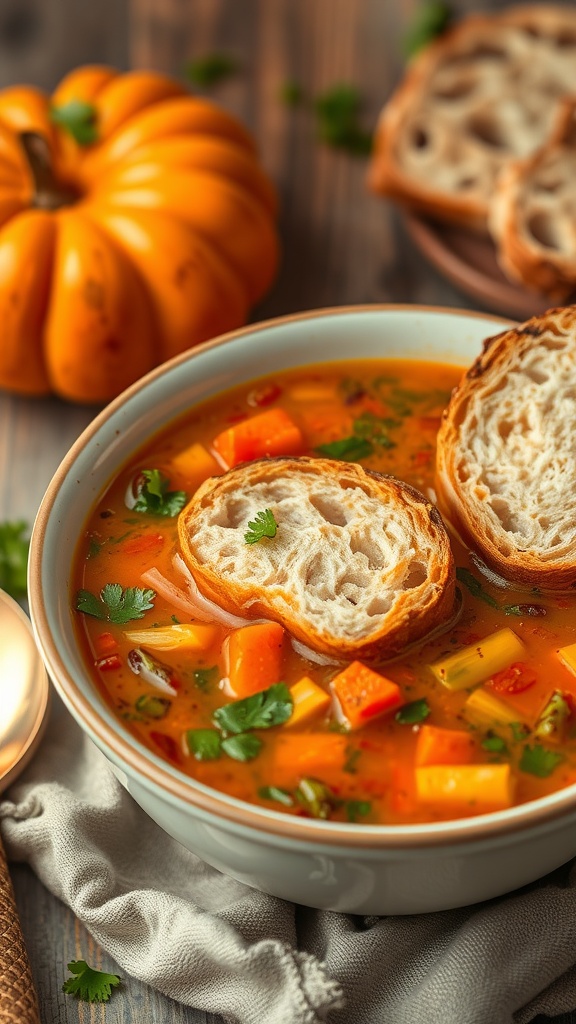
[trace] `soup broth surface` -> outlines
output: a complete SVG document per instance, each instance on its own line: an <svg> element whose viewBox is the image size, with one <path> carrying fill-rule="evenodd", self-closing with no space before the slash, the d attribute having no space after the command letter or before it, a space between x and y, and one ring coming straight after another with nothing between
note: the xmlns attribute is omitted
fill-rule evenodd
<svg viewBox="0 0 576 1024"><path fill-rule="evenodd" d="M318 664L299 653L285 635L278 672L266 681L266 688L283 682L289 690L305 678L331 698L299 721L251 727L238 734L222 728L215 711L242 698L231 691L226 653L231 626L199 619L180 599L188 595L187 582L178 565L177 511L207 476L225 471L214 440L249 419L282 408L302 433L304 449L293 454L318 455L357 461L369 469L401 478L434 500L435 443L441 415L463 371L460 367L415 361L367 360L304 367L245 384L204 402L155 438L124 467L93 509L76 556L73 603L79 639L91 677L121 721L144 745L193 778L237 798L288 813L363 823L403 824L466 817L502 807L493 766L505 766L514 804L531 800L576 782L576 678L565 650L576 643L575 596L519 591L497 582L450 531L463 607L458 620L393 661L369 667L401 688L401 704L353 729L343 720L330 686L346 665ZM505 662L510 630L520 644L501 668L467 682L468 672L484 654L483 644L501 630L507 631L495 645ZM151 636L181 625L200 625L196 650L175 635L171 649L150 643ZM462 650L464 677L457 687L448 686L432 668ZM424 738L431 738L431 754L425 751Z"/></svg>

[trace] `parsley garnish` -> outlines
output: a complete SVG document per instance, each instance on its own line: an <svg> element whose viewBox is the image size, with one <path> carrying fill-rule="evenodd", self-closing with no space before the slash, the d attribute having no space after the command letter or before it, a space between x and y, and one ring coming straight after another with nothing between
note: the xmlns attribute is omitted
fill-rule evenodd
<svg viewBox="0 0 576 1024"><path fill-rule="evenodd" d="M65 993L75 995L81 1000L89 1002L106 1002L110 999L112 988L120 984L120 976L93 969L83 960L68 962L68 969L75 977L67 978L62 987Z"/></svg>
<svg viewBox="0 0 576 1024"><path fill-rule="evenodd" d="M180 512L186 503L187 497L184 491L168 491L169 481L158 469L143 469L140 475L136 501L132 507L134 511L146 514L169 517L174 517Z"/></svg>
<svg viewBox="0 0 576 1024"><path fill-rule="evenodd" d="M520 771L534 775L540 778L547 778L564 759L563 755L549 750L538 744L533 746L525 745L523 751L519 764Z"/></svg>
<svg viewBox="0 0 576 1024"><path fill-rule="evenodd" d="M373 454L375 447L390 449L396 446L389 436L388 432L389 428L400 425L397 420L379 417L368 411L363 413L353 421L353 435L328 443L317 446L316 451L330 458L347 461L356 462Z"/></svg>
<svg viewBox="0 0 576 1024"><path fill-rule="evenodd" d="M347 773L354 774L357 772L357 763L362 753L360 748L346 747L346 759L342 769Z"/></svg>
<svg viewBox="0 0 576 1024"><path fill-rule="evenodd" d="M143 617L146 611L152 608L156 591L134 587L123 589L119 583L105 585L98 597L86 590L80 590L77 595L76 610L100 619L118 624L122 624L134 619L139 619Z"/></svg>
<svg viewBox="0 0 576 1024"><path fill-rule="evenodd" d="M354 420L353 425L353 430L354 436L372 441L375 444L387 449L396 447L396 443L390 439L388 432L389 428L399 426L399 421L392 418L385 418L379 417L367 410Z"/></svg>
<svg viewBox="0 0 576 1024"><path fill-rule="evenodd" d="M189 751L198 760L202 761L219 759L222 745L221 737L217 730L213 729L189 729L185 734L186 743Z"/></svg>
<svg viewBox="0 0 576 1024"><path fill-rule="evenodd" d="M362 128L359 121L361 98L359 91L353 86L340 83L316 98L314 105L317 121L318 134L322 141L335 148L343 149L356 156L364 156L370 154L372 143L371 135Z"/></svg>
<svg viewBox="0 0 576 1024"><path fill-rule="evenodd" d="M510 722L510 728L514 741L519 742L525 740L528 734L529 730L523 723L519 722Z"/></svg>
<svg viewBox="0 0 576 1024"><path fill-rule="evenodd" d="M227 734L241 734L250 729L264 729L279 725L288 720L293 711L293 701L289 690L286 684L281 682L246 698L221 706L214 711L213 718L218 726Z"/></svg>
<svg viewBox="0 0 576 1024"><path fill-rule="evenodd" d="M275 786L265 786L258 789L258 796L262 799L273 801L288 807L294 805L294 800L289 791Z"/></svg>
<svg viewBox="0 0 576 1024"><path fill-rule="evenodd" d="M186 77L194 84L200 87L208 88L236 74L239 70L239 63L232 57L222 53L213 53L189 62L185 69Z"/></svg>
<svg viewBox="0 0 576 1024"><path fill-rule="evenodd" d="M0 587L13 597L17 599L26 595L27 589L27 567L30 541L23 536L28 528L27 523L22 520L13 522L5 522L0 525Z"/></svg>
<svg viewBox="0 0 576 1024"><path fill-rule="evenodd" d="M262 740L256 736L249 733L242 733L222 739L222 748L227 755L236 760L244 762L254 759L259 754L263 744Z"/></svg>
<svg viewBox="0 0 576 1024"><path fill-rule="evenodd" d="M272 538L276 536L277 526L273 513L270 509L266 509L257 513L254 521L248 523L248 530L244 535L245 544L253 544L258 542L265 537Z"/></svg>
<svg viewBox="0 0 576 1024"><path fill-rule="evenodd" d="M50 112L51 121L69 133L79 145L86 146L98 142L98 133L96 121L96 108L85 100L73 99L59 107L51 107Z"/></svg>
<svg viewBox="0 0 576 1024"><path fill-rule="evenodd" d="M430 714L431 710L426 698L422 698L413 701L402 706L395 714L395 720L401 724L415 724L424 721Z"/></svg>
<svg viewBox="0 0 576 1024"><path fill-rule="evenodd" d="M465 585L473 597L483 600L490 607L498 609L500 604L489 594L485 590L480 582L467 568L461 567L457 567L456 574L458 580Z"/></svg>
<svg viewBox="0 0 576 1024"><path fill-rule="evenodd" d="M452 19L452 13L449 7L441 0L425 0L418 9L414 20L403 41L403 48L407 57L412 57L446 29Z"/></svg>

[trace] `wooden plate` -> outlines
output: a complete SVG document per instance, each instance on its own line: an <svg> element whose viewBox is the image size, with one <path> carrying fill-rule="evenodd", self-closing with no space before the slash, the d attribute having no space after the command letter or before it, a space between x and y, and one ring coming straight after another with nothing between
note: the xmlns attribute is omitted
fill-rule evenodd
<svg viewBox="0 0 576 1024"><path fill-rule="evenodd" d="M442 272L444 276L464 292L478 301L488 310L524 320L534 315L540 315L557 303L508 280L498 265L495 248L490 239L454 225L439 224L412 214L405 214L405 221L411 238L428 260Z"/></svg>

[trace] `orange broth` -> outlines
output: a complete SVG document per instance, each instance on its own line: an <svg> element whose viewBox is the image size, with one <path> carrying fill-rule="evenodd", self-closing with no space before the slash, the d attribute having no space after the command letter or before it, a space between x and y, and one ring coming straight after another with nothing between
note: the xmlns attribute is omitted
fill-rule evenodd
<svg viewBox="0 0 576 1024"><path fill-rule="evenodd" d="M213 716L214 710L237 699L222 683L227 674L222 646L231 629L217 624L209 644L201 651L142 649L167 668L175 694L165 694L131 669L129 655L136 645L125 637L126 632L195 621L157 593L142 618L121 624L76 612L78 634L90 675L124 725L148 748L199 781L238 798L288 813L364 823L412 823L463 817L493 809L484 799L422 801L417 793L415 762L418 737L425 725L467 732L472 739L467 764L510 764L515 804L531 800L576 782L576 677L557 655L559 649L576 643L575 597L522 591L496 586L476 559L452 537L464 608L457 622L389 664L370 666L400 687L403 702L415 708L417 721L402 721L397 708L370 719L359 729L349 730L335 712L333 703L298 726L285 723L252 731L262 746L255 757L241 761L219 749L215 759L201 759L190 750L189 730L208 730L220 737ZM150 442L119 473L92 512L76 556L74 588L98 596L108 583L120 584L122 588L146 588L141 575L152 568L182 587L171 561L178 548L177 517L130 510L124 502L143 469L158 469L169 482L169 491L182 490L190 498L206 471L178 468L177 456L194 444L202 445L210 466L215 438L233 425L277 407L285 410L303 434L305 449L295 454L315 455L318 447L352 437L366 441L371 450L359 459L366 468L395 475L433 497L435 440L441 414L462 369L428 362L367 360L298 368L237 387L198 406ZM480 683L483 692L495 694L510 711L510 720L477 721L467 713L466 702L479 684L452 691L434 677L430 665L506 626L526 645L521 662ZM316 664L296 653L286 636L279 679L289 687L305 676L325 690L344 666ZM538 721L554 691L560 694L568 713L558 734L540 739Z"/></svg>

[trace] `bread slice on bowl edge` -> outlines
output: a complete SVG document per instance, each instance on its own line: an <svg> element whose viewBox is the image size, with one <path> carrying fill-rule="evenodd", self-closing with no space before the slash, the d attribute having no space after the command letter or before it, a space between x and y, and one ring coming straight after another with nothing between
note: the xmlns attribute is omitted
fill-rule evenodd
<svg viewBox="0 0 576 1024"><path fill-rule="evenodd" d="M454 391L437 438L436 487L440 512L453 523L463 540L483 558L487 566L503 578L521 586L563 591L576 587L576 305L555 309L487 340L482 351Z"/></svg>
<svg viewBox="0 0 576 1024"><path fill-rule="evenodd" d="M541 4L513 6L498 12L469 14L415 55L408 64L405 75L383 109L376 128L368 179L371 188L436 221L449 221L486 234L493 189L499 173L508 160L525 157L536 150L548 136L555 106L563 97L576 94L576 9L567 5Z"/></svg>
<svg viewBox="0 0 576 1024"><path fill-rule="evenodd" d="M252 618L266 618L280 622L292 636L310 648L337 660L385 661L452 620L455 612L455 568L448 535L437 508L414 488L394 478L366 470L359 465L325 458L266 458L238 466L221 476L206 480L179 516L179 537L182 554L202 593L227 611ZM259 513L269 508L277 525L276 535L246 544L245 535Z"/></svg>
<svg viewBox="0 0 576 1024"><path fill-rule="evenodd" d="M565 301L576 291L576 99L563 100L557 108L552 130L545 143L533 154L525 159L512 161L504 167L497 180L489 216L489 228L497 247L499 261L506 274L526 287L549 296L551 301Z"/></svg>

